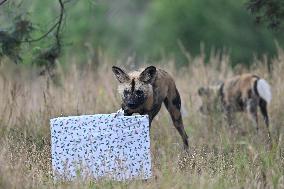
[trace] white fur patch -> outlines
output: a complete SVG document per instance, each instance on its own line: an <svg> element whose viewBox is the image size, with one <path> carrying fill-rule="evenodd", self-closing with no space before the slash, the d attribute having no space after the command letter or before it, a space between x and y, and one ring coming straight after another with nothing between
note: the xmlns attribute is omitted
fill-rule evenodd
<svg viewBox="0 0 284 189"><path fill-rule="evenodd" d="M272 95L270 86L266 80L262 79L261 79L257 81L257 90L261 98L262 97L267 103L271 103L270 102L272 98Z"/></svg>

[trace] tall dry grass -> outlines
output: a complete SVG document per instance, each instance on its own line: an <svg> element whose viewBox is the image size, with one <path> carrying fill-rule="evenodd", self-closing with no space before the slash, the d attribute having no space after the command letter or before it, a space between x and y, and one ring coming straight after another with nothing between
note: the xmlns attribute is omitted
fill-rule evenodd
<svg viewBox="0 0 284 189"><path fill-rule="evenodd" d="M234 70L229 67L229 56L212 56L208 64L204 64L204 56L189 58L190 65L176 70L173 60L163 60L159 66L172 74L175 79L182 98L183 117L190 144L190 156L182 156L182 142L173 125L167 112L164 107L154 120L151 132L151 146L154 178L148 182L136 181L121 183L106 181L95 183L90 180L78 180L68 183L54 183L51 174L50 135L49 119L57 116L103 113L115 112L119 108L120 102L116 90L117 83L111 72L111 65L116 63L103 57L100 66L95 69L92 65L78 66L75 61L70 61L67 71L60 67L56 70L57 75L56 82L48 77L38 77L36 70L20 66L16 66L3 62L0 69L0 116L0 188L7 188L280 188L284 188L284 144L283 140L284 108L284 53L279 50L279 56L272 61L273 69L269 75L265 61L255 61L250 71L240 67ZM264 124L261 120L260 131L257 135L251 123L243 113L238 115L237 132L231 132L219 114L203 117L198 111L200 100L197 95L197 90L199 86L208 84L215 80L227 78L237 73L251 71L265 78L271 83L273 92L273 101L269 108L269 112L271 116L271 129L273 140L273 146L271 150L267 149L266 132Z"/></svg>

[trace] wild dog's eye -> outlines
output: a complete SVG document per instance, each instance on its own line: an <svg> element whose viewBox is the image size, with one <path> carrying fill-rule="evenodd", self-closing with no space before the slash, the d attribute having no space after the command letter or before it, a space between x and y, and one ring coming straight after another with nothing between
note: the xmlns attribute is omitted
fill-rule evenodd
<svg viewBox="0 0 284 189"><path fill-rule="evenodd" d="M136 96L137 95L139 96L143 94L143 91L141 90L137 90L136 92Z"/></svg>

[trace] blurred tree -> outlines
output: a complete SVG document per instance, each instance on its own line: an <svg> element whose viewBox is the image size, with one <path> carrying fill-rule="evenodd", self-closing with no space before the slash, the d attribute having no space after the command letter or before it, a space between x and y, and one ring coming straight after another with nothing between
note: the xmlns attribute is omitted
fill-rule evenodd
<svg viewBox="0 0 284 189"><path fill-rule="evenodd" d="M56 28L55 35L54 33L55 38L55 42L48 48L40 51L34 59L34 63L39 66L43 67L43 69L40 74L42 75L43 74L47 73L51 76L53 76L53 74L52 72L55 67L55 64L57 59L61 54L62 49L61 30L62 23L64 15L64 4L62 0L59 0L60 8L60 14L58 20L54 26L47 32L51 32L53 29L53 27ZM33 41L35 41L40 40L48 34L46 32L46 34L39 38Z"/></svg>
<svg viewBox="0 0 284 189"><path fill-rule="evenodd" d="M266 28L255 24L252 18L245 9L244 4L246 0L237 1L233 0L179 0L175 1L169 0L151 0L153 1L124 0L117 2L107 0L105 1L99 1L94 8L94 38L95 44L115 54L123 54L130 55L135 52L142 57L146 56L155 59L159 59L163 56L175 56L179 63L185 63L185 57L181 51L181 45L186 50L193 55L197 55L203 52L207 55L216 51L221 52L230 53L233 64L242 63L249 64L255 56L262 56L265 54L271 57L276 53L275 39L282 45L284 41L283 34L270 31Z"/></svg>
<svg viewBox="0 0 284 189"><path fill-rule="evenodd" d="M276 52L274 41L275 39L279 40L280 44L283 44L283 35L273 33L265 28L254 24L253 20L243 7L244 1L226 0L179 0L175 1L169 0L153 0L149 10L146 15L145 20L145 32L143 32L141 47L156 55L163 50L166 53L174 52L177 57L182 57L180 54L180 49L178 45L178 40L193 55L199 54L204 50L207 55L216 49L222 52L225 48L230 53L233 64L242 63L249 64L254 55L258 56L263 54L267 54L271 56ZM201 43L205 44L203 49L201 49Z"/></svg>
<svg viewBox="0 0 284 189"><path fill-rule="evenodd" d="M13 22L13 28L6 30L0 30L0 45L1 49L0 54L0 58L4 56L4 55L10 58L13 62L17 63L22 62L22 57L20 56L23 44L26 43L30 44L41 41L48 37L53 32L55 41L47 48L43 49L37 47L37 52L34 54L36 55L33 59L33 63L43 68L42 74L46 72L50 73L55 66L55 62L57 58L61 55L62 44L61 39L61 32L63 19L64 15L64 10L65 12L64 6L67 1L63 2L63 0L58 0L60 7L60 14L56 23L51 26L48 31L43 34L39 37L35 38L32 38L33 33L31 32L35 31L35 27L33 27L32 20L25 18L21 18L24 16L16 16L16 18ZM0 2L0 6L4 4L7 0ZM33 47L29 44L29 48Z"/></svg>
<svg viewBox="0 0 284 189"><path fill-rule="evenodd" d="M284 1L282 0L249 0L247 3L247 7L251 13L255 15L257 24L258 23L263 22L267 23L269 27L274 29L276 28L283 27L284 13Z"/></svg>
<svg viewBox="0 0 284 189"><path fill-rule="evenodd" d="M101 1L96 1L96 5L94 7L94 13L95 17L94 24L94 40L97 45L106 48L115 54L131 54L137 51L138 43L140 40L140 34L143 30L143 20L146 11L148 7L150 0L122 0L118 1L106 0L99 0Z"/></svg>
<svg viewBox="0 0 284 189"><path fill-rule="evenodd" d="M19 16L20 17L16 17L14 25L10 30L6 31L0 31L0 45L1 49L0 54L0 60L4 55L8 57L12 60L12 61L16 63L16 64L22 62L22 59L20 55L21 51L21 45L24 40L26 40L30 39L30 33L31 33L33 29L32 24L29 20L26 20Z"/></svg>
<svg viewBox="0 0 284 189"><path fill-rule="evenodd" d="M77 62L97 62L99 49L111 55L116 55L120 57L125 57L135 54L139 57L153 58L155 60L159 59L163 56L174 56L181 63L187 62L182 51L186 50L194 56L203 52L209 55L217 51L220 52L230 53L233 64L242 63L249 64L254 56L261 56L265 55L272 56L276 53L275 40L282 46L284 43L284 34L277 33L259 25L255 24L254 20L245 8L244 4L249 1L254 2L251 0L178 0L174 1L170 0L122 0L118 1L108 0L90 0L86 1L70 0L63 0L69 4L66 7L69 13L65 15L68 20L68 30L64 30L64 36L69 36L64 39L64 44L73 44L63 46L66 53L65 60L60 62L69 62L70 55L76 57ZM20 5L29 4L24 8L32 13L31 20L34 26L39 27L33 31L32 36L41 36L43 32L52 27L55 21L50 21L50 15L53 15L55 11L58 11L58 1L40 1L26 0ZM55 62L48 60L58 57L58 49L51 48L56 42L55 37L55 32L51 32L44 39L29 45L40 52L39 57L48 57L46 61L37 61L41 64L44 62ZM9 18L9 14L4 18L5 14L0 11L0 16L1 28L3 22ZM25 57L24 52L22 56L24 60L32 60ZM42 56L48 49L50 52ZM50 56L50 53L57 56ZM0 34L3 38L4 33ZM13 2L18 0L9 0Z"/></svg>

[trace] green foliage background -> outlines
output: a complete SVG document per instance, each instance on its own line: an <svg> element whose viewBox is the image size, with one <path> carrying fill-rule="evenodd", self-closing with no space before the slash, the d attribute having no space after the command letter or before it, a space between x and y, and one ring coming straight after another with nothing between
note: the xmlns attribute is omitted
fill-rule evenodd
<svg viewBox="0 0 284 189"><path fill-rule="evenodd" d="M276 53L276 42L282 47L284 42L284 37L281 31L275 31L267 29L265 25L258 25L254 22L254 18L246 8L247 1L243 0L238 1L232 0L151 0L121 0L117 1L109 0L93 0L81 1L71 0L66 6L66 15L63 33L64 48L68 59L70 55L75 56L83 63L86 58L86 52L93 51L95 56L97 56L98 48L115 58L123 58L135 54L138 60L154 62L164 57L175 57L177 61L182 64L187 63L184 55L181 50L182 46L193 56L204 52L208 55L215 52L228 52L231 56L232 64L242 63L249 64L254 57L261 57L265 54L272 58ZM0 16L1 29L10 26L14 17L20 14L24 15L30 19L35 27L33 36L38 36L49 28L54 23L59 12L59 6L57 0L41 1L24 1L13 0L0 7L1 11ZM30 53L30 48L35 49L43 48L49 45L52 41L52 34L49 38L29 46L28 51ZM30 60L29 55L25 55L25 61Z"/></svg>

